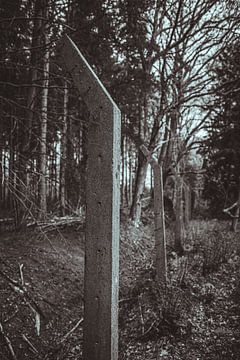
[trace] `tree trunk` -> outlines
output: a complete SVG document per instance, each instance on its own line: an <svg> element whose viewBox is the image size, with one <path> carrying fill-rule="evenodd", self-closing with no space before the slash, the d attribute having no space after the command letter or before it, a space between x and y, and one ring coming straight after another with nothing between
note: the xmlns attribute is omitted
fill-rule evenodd
<svg viewBox="0 0 240 360"><path fill-rule="evenodd" d="M3 197L4 181L3 168L4 170L3 163L3 152L4 146L2 136L0 138L0 208L3 208L5 204L4 205ZM3 133L2 129L2 125L0 122L0 131L1 135Z"/></svg>
<svg viewBox="0 0 240 360"><path fill-rule="evenodd" d="M155 234L155 244L156 258L155 262L156 270L156 276L158 283L161 287L166 286L167 280L167 268L166 245L165 224L164 203L163 182L162 171L162 167L146 147L143 144L140 148L147 160L150 164L153 170L154 182L154 212Z"/></svg>
<svg viewBox="0 0 240 360"><path fill-rule="evenodd" d="M74 136L72 122L72 117L68 115L67 124L68 134L66 147L67 145L67 153L66 174L66 181L65 179L66 185L65 184L67 200L72 206L73 202L73 188L72 183L73 185L74 159L74 143L73 145Z"/></svg>
<svg viewBox="0 0 240 360"><path fill-rule="evenodd" d="M154 209L155 231L155 239L156 261L156 270L157 280L160 286L165 286L167 282L167 267L166 244L165 225L164 204L163 181L162 173L162 169L160 165L156 163L153 167L154 181Z"/></svg>
<svg viewBox="0 0 240 360"><path fill-rule="evenodd" d="M43 58L43 78L44 76L43 84L43 88L41 102L41 115L40 142L41 140L40 147L40 206L40 217L45 217L47 212L47 201L46 186L47 164L47 119L48 97L49 75L49 67L50 63L49 59L50 53L48 42L48 28L46 25L44 28L44 42L46 47ZM48 11L45 7L46 15Z"/></svg>
<svg viewBox="0 0 240 360"><path fill-rule="evenodd" d="M68 93L67 82L65 82L64 92L63 109L63 124L62 131L61 144L61 148L60 179L60 203L61 215L65 217L66 201L66 190L65 186L66 182L66 167L67 143L66 139L67 133L67 119Z"/></svg>
<svg viewBox="0 0 240 360"><path fill-rule="evenodd" d="M232 221L231 227L231 231L235 232L237 231L237 227L239 219L240 211L240 178L239 180L239 190L238 199L235 212L234 217Z"/></svg>
<svg viewBox="0 0 240 360"><path fill-rule="evenodd" d="M21 124L18 129L18 134L19 138L16 151L18 162L13 158L14 172L16 180L16 184L12 198L15 204L15 209L18 214L18 220L16 220L16 226L21 226L25 216L29 211L32 204L30 200L30 190L27 184L27 170L30 162L34 160L32 130L35 124L33 124L34 118L34 113L37 96L36 82L38 77L38 68L39 66L37 56L39 51L41 31L42 22L41 17L42 14L41 1L37 1L34 5L34 15L32 35L31 46L31 53L29 65L29 77L28 81L31 85L28 89L26 102L26 111L24 115L25 123L23 128ZM18 163L18 168L16 168L16 163Z"/></svg>
<svg viewBox="0 0 240 360"><path fill-rule="evenodd" d="M129 164L128 170L129 168L129 174L128 195L128 206L133 203L132 202L133 196L132 197L133 189L133 178L132 173L133 175L132 167L133 169L132 156L133 152L132 151L132 147L130 143L129 152L129 161L128 166Z"/></svg>
<svg viewBox="0 0 240 360"><path fill-rule="evenodd" d="M15 194L17 186L18 178L16 172L16 168L17 168L16 164L19 163L17 154L19 155L18 149L16 150L14 142L13 144L13 139L12 132L9 136L9 142L10 146L9 148L9 152L8 165L6 162L6 152L4 152L4 177L5 181L4 185L5 189L4 196L6 203L8 209L12 210L13 206L13 201L15 201L14 197L16 197ZM17 153L15 159L15 152Z"/></svg>
<svg viewBox="0 0 240 360"><path fill-rule="evenodd" d="M183 253L183 248L182 246L184 238L184 234L183 213L183 199L182 201L183 186L182 179L178 172L178 169L176 169L175 176L175 245L174 243L175 251L180 255L184 254Z"/></svg>
<svg viewBox="0 0 240 360"><path fill-rule="evenodd" d="M190 218L190 208L191 204L190 199L190 190L187 184L184 184L184 219L186 230L189 226Z"/></svg>
<svg viewBox="0 0 240 360"><path fill-rule="evenodd" d="M139 224L141 217L141 201L144 189L144 186L147 172L148 164L148 163L140 151L139 154L139 159L138 163L136 179L135 183L135 187L133 196L133 200L130 211L130 217L136 226L137 225Z"/></svg>

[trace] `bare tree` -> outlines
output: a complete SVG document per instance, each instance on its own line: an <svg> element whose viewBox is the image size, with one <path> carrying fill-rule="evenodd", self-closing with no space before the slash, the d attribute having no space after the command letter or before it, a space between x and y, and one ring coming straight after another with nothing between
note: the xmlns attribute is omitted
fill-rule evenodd
<svg viewBox="0 0 240 360"><path fill-rule="evenodd" d="M157 151L159 155L159 160L163 162L164 179L170 171L172 164L172 149L173 143L169 140L176 137L184 137L186 146L184 151L190 148L195 133L204 126L206 115L203 110L206 98L211 95L211 80L208 73L211 66L221 49L221 45L232 37L237 24L235 12L228 10L225 2L200 0L195 1L189 0L185 2L179 1L164 1L161 5L158 1L154 10L144 20L149 23L149 50L145 51L139 46L139 52L141 56L141 66L149 75L154 77L158 83L158 89L148 95L146 99L147 104L145 114L148 119L149 128L148 145L148 149L152 152ZM143 191L147 168L146 160L140 158L138 164L134 195L131 210L131 217L136 223L140 220L141 208L141 198ZM179 153L178 158L182 157Z"/></svg>

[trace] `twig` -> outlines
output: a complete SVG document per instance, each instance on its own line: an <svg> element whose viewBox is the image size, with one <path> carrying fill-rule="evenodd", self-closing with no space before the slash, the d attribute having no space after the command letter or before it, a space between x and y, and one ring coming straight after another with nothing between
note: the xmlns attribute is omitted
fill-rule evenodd
<svg viewBox="0 0 240 360"><path fill-rule="evenodd" d="M53 308L57 307L55 306L57 305L44 297L42 295L38 294L39 296L39 300L46 303ZM57 314L58 312L55 311L55 309L52 310Z"/></svg>
<svg viewBox="0 0 240 360"><path fill-rule="evenodd" d="M153 328L157 322L157 320L154 320L152 324L150 326L146 331L146 332L141 335L137 337L137 339L141 339L145 337Z"/></svg>
<svg viewBox="0 0 240 360"><path fill-rule="evenodd" d="M35 325L37 336L40 336L41 320L39 312L28 302L25 300L34 314L35 318Z"/></svg>
<svg viewBox="0 0 240 360"><path fill-rule="evenodd" d="M18 284L18 282L12 279L2 271L0 269L0 275L12 285L15 286L19 285Z"/></svg>
<svg viewBox="0 0 240 360"><path fill-rule="evenodd" d="M119 305L123 303L126 303L131 301L136 300L137 297L130 297L128 298L124 298L119 300Z"/></svg>
<svg viewBox="0 0 240 360"><path fill-rule="evenodd" d="M61 344L75 331L83 321L83 318L81 318L76 324L68 333L64 335L60 342Z"/></svg>
<svg viewBox="0 0 240 360"><path fill-rule="evenodd" d="M15 312L2 322L7 323L15 317L19 311L19 309L16 309Z"/></svg>
<svg viewBox="0 0 240 360"><path fill-rule="evenodd" d="M188 259L186 257L185 260L182 267L183 267L182 272L180 275L180 279L179 284L182 284L183 281L187 272L188 263Z"/></svg>
<svg viewBox="0 0 240 360"><path fill-rule="evenodd" d="M1 276L10 283L10 285L9 283L10 288L24 296L24 295L28 297L29 301L33 302L34 306L38 309L37 310L42 317L45 318L45 316L40 308L32 298L27 294L26 293L26 288L23 286L18 284L18 282L10 278L10 277L0 270L0 276ZM49 300L45 298L40 294L37 294L39 302L40 301L42 301L46 303L51 306L53 311L57 314L56 310L54 309L53 309L56 305ZM0 262L1 262L6 266L8 266L2 258L0 258ZM4 321L7 322L13 317L15 316L15 314L8 320ZM22 278L23 280L23 276L22 274ZM22 266L20 265L22 267L23 267L23 263Z"/></svg>
<svg viewBox="0 0 240 360"><path fill-rule="evenodd" d="M23 340L27 343L32 351L36 354L37 354L39 353L37 349L35 347L30 341L23 333L22 336Z"/></svg>
<svg viewBox="0 0 240 360"><path fill-rule="evenodd" d="M10 352L13 359L16 360L17 360L17 358L14 351L13 347L10 340L6 334L5 334L3 326L1 322L0 323L0 332L2 335Z"/></svg>
<svg viewBox="0 0 240 360"><path fill-rule="evenodd" d="M145 328L143 314L142 309L140 295L138 298L139 309L140 311L140 318L141 322L142 336L145 332Z"/></svg>
<svg viewBox="0 0 240 360"><path fill-rule="evenodd" d="M61 350L63 346L63 344L66 340L79 326L83 321L83 318L81 318L71 330L63 336L61 340L56 344L55 348L51 350L44 356L43 360L46 360L52 358L56 358L56 356Z"/></svg>
<svg viewBox="0 0 240 360"><path fill-rule="evenodd" d="M25 282L24 284L23 269L24 264L19 264L19 269L21 281L21 285L24 286Z"/></svg>
<svg viewBox="0 0 240 360"><path fill-rule="evenodd" d="M36 302L30 296L27 292L26 288L22 286L16 281L12 279L2 271L0 269L0 276L1 276L6 280L8 281L10 288L22 296L27 304L32 308L44 318L45 318L45 316L40 308Z"/></svg>
<svg viewBox="0 0 240 360"><path fill-rule="evenodd" d="M227 208L223 209L223 212L227 214L232 218L238 219L239 217L240 216L236 216L234 215L229 211L235 208L238 208L239 204L238 206L238 202L235 202L234 204Z"/></svg>
<svg viewBox="0 0 240 360"><path fill-rule="evenodd" d="M223 212L227 212L238 206L238 202L234 202L236 203L233 203L230 207L223 209Z"/></svg>
<svg viewBox="0 0 240 360"><path fill-rule="evenodd" d="M27 227L34 226L38 226L40 229L45 231L46 232L54 230L56 230L58 226L59 227L73 225L78 224L83 226L84 220L82 216L80 217L72 216L74 217L65 217L55 218L48 221L40 222L42 221L35 221L27 224Z"/></svg>

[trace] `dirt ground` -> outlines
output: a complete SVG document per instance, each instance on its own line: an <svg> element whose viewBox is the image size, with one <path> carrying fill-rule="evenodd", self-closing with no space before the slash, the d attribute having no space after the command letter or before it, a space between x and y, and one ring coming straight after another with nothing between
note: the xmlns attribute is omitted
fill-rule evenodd
<svg viewBox="0 0 240 360"><path fill-rule="evenodd" d="M36 232L21 233L17 234L12 232L0 235L0 296L1 310L0 319L4 333L10 341L17 359L59 359L63 353L65 359L77 359L81 354L82 329L81 324L64 341L64 337L83 317L83 298L84 234L80 231L71 231L66 232L58 232L43 234ZM2 360L15 358L6 342L6 337L0 336L0 351Z"/></svg>
<svg viewBox="0 0 240 360"><path fill-rule="evenodd" d="M120 265L119 341L119 360L238 360L240 356L240 258L239 233L233 234L226 230L226 224L221 225L214 223L192 224L194 231L185 246L188 252L181 258L175 257L171 247L173 235L168 231L167 237L168 247L168 269L169 285L164 295L155 288L153 259L154 245L153 228L150 224L136 228L130 224L121 225ZM45 233L36 231L18 233L10 231L0 234L0 360L82 360L83 279L84 259L84 233L81 229L69 228L64 230Z"/></svg>

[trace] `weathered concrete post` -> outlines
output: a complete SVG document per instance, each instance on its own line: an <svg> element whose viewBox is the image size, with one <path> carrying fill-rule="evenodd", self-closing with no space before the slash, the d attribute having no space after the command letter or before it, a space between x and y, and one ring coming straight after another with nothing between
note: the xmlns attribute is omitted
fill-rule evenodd
<svg viewBox="0 0 240 360"><path fill-rule="evenodd" d="M87 206L86 231L84 295L85 302L84 311L84 330L83 353L84 360L117 360L118 356L118 295L119 273L119 225L120 191L120 111L75 44L66 36L63 40L62 55L66 65L80 94L83 98L93 118L89 123L88 132L88 152L86 202Z"/></svg>

